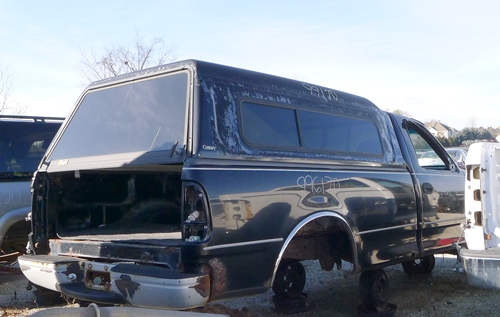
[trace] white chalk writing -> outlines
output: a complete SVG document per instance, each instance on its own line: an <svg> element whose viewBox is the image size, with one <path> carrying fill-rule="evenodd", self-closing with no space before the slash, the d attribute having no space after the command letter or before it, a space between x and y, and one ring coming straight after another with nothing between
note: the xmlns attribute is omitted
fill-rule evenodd
<svg viewBox="0 0 500 317"><path fill-rule="evenodd" d="M7 190L5 191L0 191L0 204L17 204L21 203L21 191L19 190Z"/></svg>
<svg viewBox="0 0 500 317"><path fill-rule="evenodd" d="M311 95L314 95L322 98L327 101L336 100L338 100L338 97L335 91L328 89L323 88L309 85L305 83L302 84L306 90L310 91Z"/></svg>
<svg viewBox="0 0 500 317"><path fill-rule="evenodd" d="M317 176L305 175L307 176L302 176L297 179L297 184L300 188L310 192L319 193L324 193L330 189L340 189L340 182L336 178L332 178L328 176Z"/></svg>

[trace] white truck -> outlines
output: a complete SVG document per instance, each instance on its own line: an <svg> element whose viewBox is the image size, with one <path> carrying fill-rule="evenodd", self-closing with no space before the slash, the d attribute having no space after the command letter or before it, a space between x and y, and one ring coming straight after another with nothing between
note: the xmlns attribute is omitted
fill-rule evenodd
<svg viewBox="0 0 500 317"><path fill-rule="evenodd" d="M478 287L496 289L500 289L500 143L484 142L470 145L466 162L465 205L466 223L464 227L464 234L467 246L460 249L460 253L469 284Z"/></svg>

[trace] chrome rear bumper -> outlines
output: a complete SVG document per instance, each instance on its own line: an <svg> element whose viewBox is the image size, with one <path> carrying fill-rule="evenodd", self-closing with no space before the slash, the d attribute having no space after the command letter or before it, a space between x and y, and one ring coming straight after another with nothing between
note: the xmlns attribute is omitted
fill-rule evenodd
<svg viewBox="0 0 500 317"><path fill-rule="evenodd" d="M60 292L70 297L87 301L112 304L128 304L132 306L165 309L185 309L205 305L208 301L210 293L210 280L208 274L204 273L190 274L162 267L149 265L138 265L130 263L103 263L65 256L25 255L18 259L23 274L33 283L48 289Z"/></svg>

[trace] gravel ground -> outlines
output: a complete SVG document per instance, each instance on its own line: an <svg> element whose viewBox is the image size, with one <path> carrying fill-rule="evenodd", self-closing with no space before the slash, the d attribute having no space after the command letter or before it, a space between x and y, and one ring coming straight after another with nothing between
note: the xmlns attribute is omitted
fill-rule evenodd
<svg viewBox="0 0 500 317"><path fill-rule="evenodd" d="M436 259L436 266L431 275L422 277L408 277L399 265L391 267L385 269L389 279L390 297L389 302L398 305L394 316L451 316L496 316L500 311L500 303L498 299L498 291L477 288L468 285L465 274L455 270L456 261L454 257L439 255ZM359 274L352 274L350 264L345 264L341 271L323 272L317 263L308 260L305 264L307 275L307 282L304 291L307 295L306 301L310 310L293 315L295 317L342 316L358 316L357 309L359 304L358 283ZM33 293L26 290L27 280L21 275L0 275L0 317L28 316L41 309L36 303ZM234 317L253 317L284 316L275 311L272 299L273 293L270 291L264 294L248 297L216 302L205 308L205 312L229 314ZM69 307L77 305L64 305L60 307Z"/></svg>

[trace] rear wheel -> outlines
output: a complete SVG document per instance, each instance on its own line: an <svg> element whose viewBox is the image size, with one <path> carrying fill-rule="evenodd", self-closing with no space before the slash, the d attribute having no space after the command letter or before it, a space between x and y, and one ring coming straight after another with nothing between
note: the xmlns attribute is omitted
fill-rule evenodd
<svg viewBox="0 0 500 317"><path fill-rule="evenodd" d="M363 306L365 310L381 312L385 310L387 306L388 298L388 292L389 286L388 279L386 273L381 269L376 270L372 270L363 272L360 277L359 282L359 286L361 301Z"/></svg>
<svg viewBox="0 0 500 317"><path fill-rule="evenodd" d="M429 274L433 269L435 265L435 256L433 255L429 255L424 257L405 262L402 263L402 266L405 272L409 275Z"/></svg>
<svg viewBox="0 0 500 317"><path fill-rule="evenodd" d="M46 307L63 304L67 304L68 302L65 298L61 293L44 288L35 284L32 284L37 288L33 292L35 298L35 302L37 306Z"/></svg>
<svg viewBox="0 0 500 317"><path fill-rule="evenodd" d="M305 285L306 277L305 270L302 264L298 261L286 261L288 262L283 262L279 265L272 288L275 294L279 296L285 296L291 298L295 298L301 295Z"/></svg>

